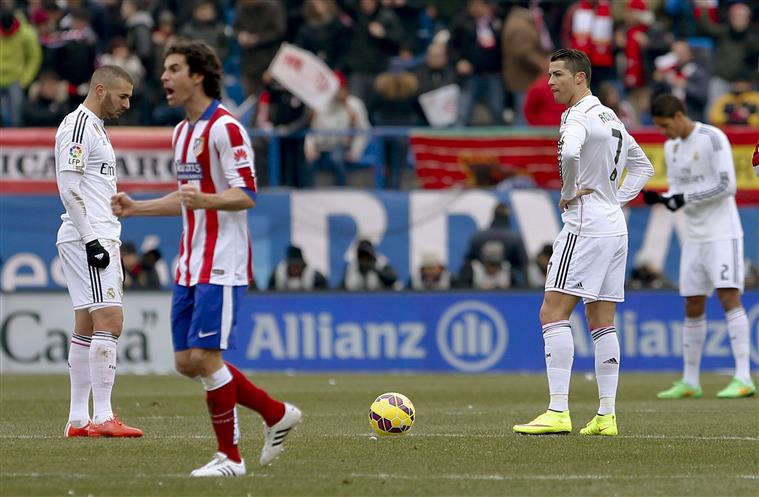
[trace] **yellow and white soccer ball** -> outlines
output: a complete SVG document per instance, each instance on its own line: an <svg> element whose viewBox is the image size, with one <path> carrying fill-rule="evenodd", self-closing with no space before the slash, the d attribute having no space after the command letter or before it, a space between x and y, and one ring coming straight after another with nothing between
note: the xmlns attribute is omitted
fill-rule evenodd
<svg viewBox="0 0 759 497"><path fill-rule="evenodd" d="M403 394L391 392L392 393L385 393L377 397L371 405L369 412L369 421L371 426L376 433L380 435L394 435L405 434L412 428L415 418L415 409L410 399Z"/></svg>

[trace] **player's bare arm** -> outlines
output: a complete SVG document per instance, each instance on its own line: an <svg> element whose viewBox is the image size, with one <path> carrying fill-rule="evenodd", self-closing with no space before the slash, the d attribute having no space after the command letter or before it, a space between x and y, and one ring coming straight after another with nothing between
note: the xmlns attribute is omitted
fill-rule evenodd
<svg viewBox="0 0 759 497"><path fill-rule="evenodd" d="M133 199L127 194L123 192L119 192L111 198L111 207L113 212L117 217L122 218L137 216L177 216L181 215L181 205L178 191L174 191L162 197L155 199L137 201Z"/></svg>
<svg viewBox="0 0 759 497"><path fill-rule="evenodd" d="M230 211L237 211L251 208L255 205L255 201L246 193L241 188L231 188L221 193L216 194L200 192L197 188L189 184L181 185L179 192L179 199L184 206L189 209L204 209Z"/></svg>

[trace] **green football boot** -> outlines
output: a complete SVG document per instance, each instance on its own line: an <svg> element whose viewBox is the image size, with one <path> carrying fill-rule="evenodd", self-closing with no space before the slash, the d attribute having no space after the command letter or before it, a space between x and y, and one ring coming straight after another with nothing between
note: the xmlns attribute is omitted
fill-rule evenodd
<svg viewBox="0 0 759 497"><path fill-rule="evenodd" d="M740 398L753 396L756 392L756 388L753 382L745 383L737 378L733 378L728 385L717 394L717 398Z"/></svg>
<svg viewBox="0 0 759 497"><path fill-rule="evenodd" d="M694 387L681 380L678 380L673 383L672 387L657 394L657 398L663 399L697 398L701 398L703 395L702 387Z"/></svg>
<svg viewBox="0 0 759 497"><path fill-rule="evenodd" d="M560 412L548 410L534 419L530 423L514 425L512 430L517 433L534 435L549 434L559 434L571 432L572 426L569 411Z"/></svg>
<svg viewBox="0 0 759 497"><path fill-rule="evenodd" d="M580 430L580 435L589 435L612 436L618 435L618 431L617 427L615 414L610 414L606 415L597 415L589 421L585 427Z"/></svg>

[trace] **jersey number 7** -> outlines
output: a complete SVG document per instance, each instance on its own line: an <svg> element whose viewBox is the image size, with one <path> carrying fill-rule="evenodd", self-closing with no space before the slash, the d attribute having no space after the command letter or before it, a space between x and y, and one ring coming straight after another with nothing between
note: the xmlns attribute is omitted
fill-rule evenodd
<svg viewBox="0 0 759 497"><path fill-rule="evenodd" d="M613 137L617 138L617 147L614 159L614 164L615 166L610 176L610 181L615 181L617 177L617 169L616 167L618 163L621 151L623 138L620 130L613 128L612 127L611 132Z"/></svg>

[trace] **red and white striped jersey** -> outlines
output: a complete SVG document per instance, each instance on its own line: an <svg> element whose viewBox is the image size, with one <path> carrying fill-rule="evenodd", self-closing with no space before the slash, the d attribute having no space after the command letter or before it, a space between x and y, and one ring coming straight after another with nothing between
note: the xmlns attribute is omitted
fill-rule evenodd
<svg viewBox="0 0 759 497"><path fill-rule="evenodd" d="M249 195L256 196L256 185L253 150L245 129L233 115L215 99L199 119L194 123L184 120L175 127L173 135L174 160L178 185L189 184L196 186L202 193L220 193L234 187L245 189ZM207 283L222 285L248 285L252 278L252 250L248 231L247 210L229 211L200 209L190 210L182 206L183 228L175 280L177 284L185 286Z"/></svg>

